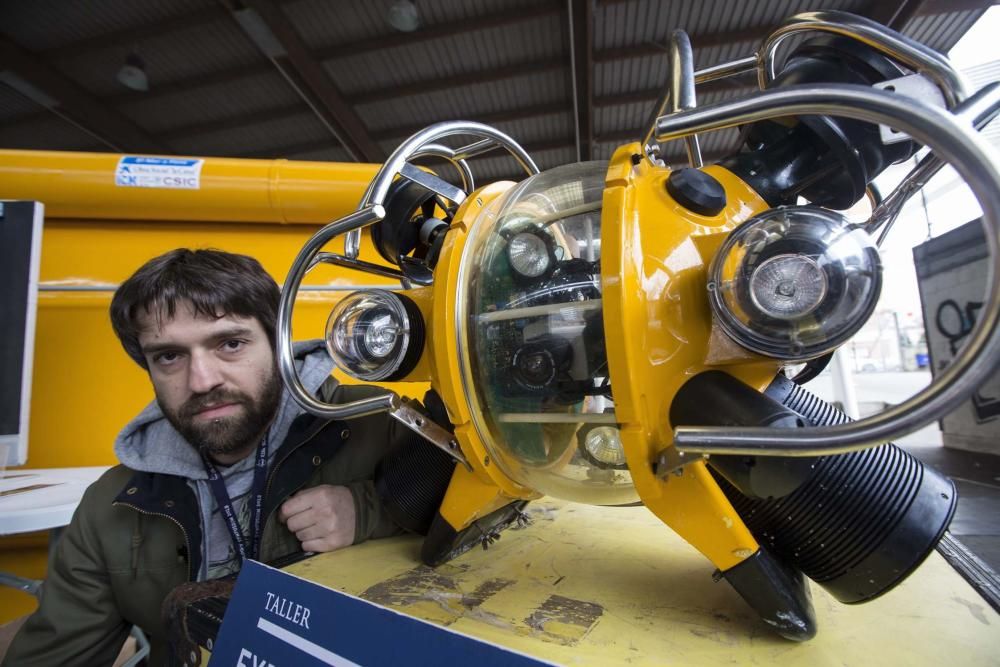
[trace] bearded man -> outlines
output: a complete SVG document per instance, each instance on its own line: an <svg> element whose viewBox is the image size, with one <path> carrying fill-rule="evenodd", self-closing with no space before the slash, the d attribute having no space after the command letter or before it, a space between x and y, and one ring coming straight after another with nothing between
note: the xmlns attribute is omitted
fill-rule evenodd
<svg viewBox="0 0 1000 667"><path fill-rule="evenodd" d="M341 422L323 420L304 413L283 388L276 363L275 328L280 293L275 282L254 258L213 250L177 249L150 260L116 290L110 309L112 325L128 355L148 372L156 398L122 430L114 446L121 465L112 468L88 489L60 541L43 588L39 609L27 620L10 647L4 665L111 665L133 624L146 632L151 642L150 664L162 664L166 631L159 611L167 593L180 584L217 578L238 571L245 558L268 562L301 551L328 551L401 531L381 509L372 481L375 466L392 444L405 435L392 419L378 415ZM296 366L305 388L327 401L342 402L376 394L378 388L338 386L330 375L333 365L320 340L295 345Z"/></svg>

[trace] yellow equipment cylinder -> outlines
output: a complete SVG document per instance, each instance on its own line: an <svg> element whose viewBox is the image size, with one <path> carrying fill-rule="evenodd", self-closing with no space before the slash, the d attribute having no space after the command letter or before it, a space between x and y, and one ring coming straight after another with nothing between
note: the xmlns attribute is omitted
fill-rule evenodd
<svg viewBox="0 0 1000 667"><path fill-rule="evenodd" d="M136 187L116 185L116 171L125 156L117 154L0 150L0 198L43 201L47 218L242 222L322 224L354 209L380 165L371 164L217 158L194 158L202 161L196 188Z"/></svg>

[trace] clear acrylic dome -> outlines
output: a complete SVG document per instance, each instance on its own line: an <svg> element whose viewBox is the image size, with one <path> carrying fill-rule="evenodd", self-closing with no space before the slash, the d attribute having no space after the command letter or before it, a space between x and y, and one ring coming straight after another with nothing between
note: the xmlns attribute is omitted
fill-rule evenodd
<svg viewBox="0 0 1000 667"><path fill-rule="evenodd" d="M505 193L484 210L473 224L462 260L459 301L460 353L473 420L494 464L516 482L548 495L583 503L609 505L637 502L638 496L624 460L612 398L605 343L600 277L601 209L607 162L590 162L564 166L533 176Z"/></svg>

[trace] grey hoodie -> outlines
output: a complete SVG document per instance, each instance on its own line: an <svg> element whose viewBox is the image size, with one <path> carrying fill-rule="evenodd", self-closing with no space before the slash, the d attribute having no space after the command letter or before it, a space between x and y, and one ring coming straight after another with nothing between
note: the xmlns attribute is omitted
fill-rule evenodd
<svg viewBox="0 0 1000 667"><path fill-rule="evenodd" d="M207 480L208 475L199 452L180 435L163 415L158 403L154 400L123 428L115 442L115 453L122 464L136 471L169 474L186 478L198 500L203 531L201 568L197 580L223 576L240 569L231 537L222 518ZM333 364L321 340L301 341L293 346L299 378L307 391L314 394L330 376ZM254 457L253 452L243 460L221 470L231 500L245 535L249 524L247 499L252 482ZM284 390L275 419L268 433L269 457L272 463L275 452L284 441L292 423L303 411Z"/></svg>

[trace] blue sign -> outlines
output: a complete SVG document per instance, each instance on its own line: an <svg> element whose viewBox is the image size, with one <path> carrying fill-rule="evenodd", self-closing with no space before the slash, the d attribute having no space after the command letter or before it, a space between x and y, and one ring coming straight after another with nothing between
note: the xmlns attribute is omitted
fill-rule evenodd
<svg viewBox="0 0 1000 667"><path fill-rule="evenodd" d="M331 665L348 667L361 666L473 664L477 667L525 667L551 664L313 583L254 561L247 561L240 573L209 663L210 667L275 667Z"/></svg>

